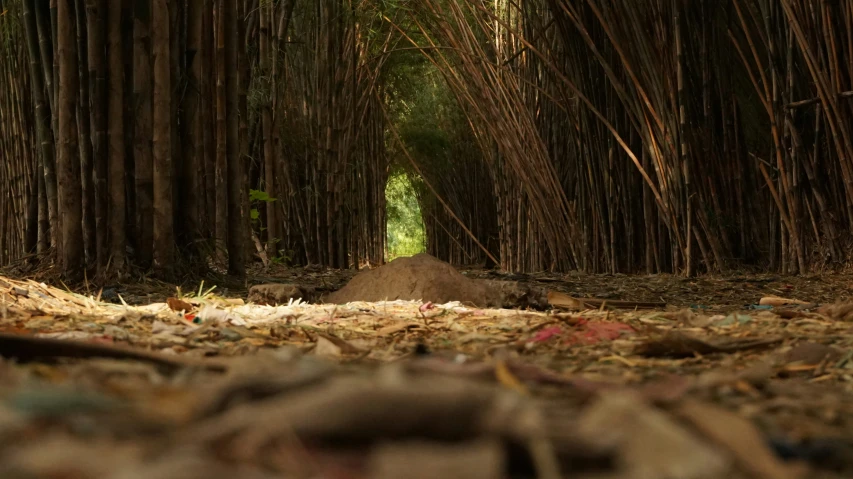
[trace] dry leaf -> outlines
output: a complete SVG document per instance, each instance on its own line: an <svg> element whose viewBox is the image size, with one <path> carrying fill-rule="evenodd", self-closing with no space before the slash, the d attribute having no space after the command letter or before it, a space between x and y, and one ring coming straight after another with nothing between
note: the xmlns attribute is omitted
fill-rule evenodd
<svg viewBox="0 0 853 479"><path fill-rule="evenodd" d="M548 302L552 307L570 310L581 311L579 310L589 309L583 302L566 294L554 291L549 291L547 296L548 298Z"/></svg>
<svg viewBox="0 0 853 479"><path fill-rule="evenodd" d="M837 321L849 322L853 321L853 302L845 302L821 307L817 312Z"/></svg>
<svg viewBox="0 0 853 479"><path fill-rule="evenodd" d="M642 385L639 390L640 394L649 402L657 404L668 404L680 400L690 390L691 382L687 377L672 374L649 382Z"/></svg>
<svg viewBox="0 0 853 479"><path fill-rule="evenodd" d="M548 291L548 302L552 307L570 310L581 310L606 307L616 309L653 309L666 307L666 303L658 302L649 302L627 301L613 300L594 298L575 298L564 293L553 291Z"/></svg>
<svg viewBox="0 0 853 479"><path fill-rule="evenodd" d="M319 337L325 339L333 344L340 349L341 354L361 354L366 351L338 337L331 334L321 333L317 333Z"/></svg>
<svg viewBox="0 0 853 479"><path fill-rule="evenodd" d="M466 440L490 435L494 437L508 438L518 434L543 434L535 425L530 425L525 413L531 404L506 397L508 393L481 382L434 375L420 375L415 378L400 377L387 370L388 374L379 374L376 378L354 377L337 377L295 393L232 408L221 415L209 418L182 432L177 442L216 442L250 432L257 445L285 437L326 440L346 440L363 445L390 439Z"/></svg>
<svg viewBox="0 0 853 479"><path fill-rule="evenodd" d="M810 303L794 299L785 298L774 296L768 296L760 298L759 305L770 306L775 306L773 307L788 305L806 305Z"/></svg>
<svg viewBox="0 0 853 479"><path fill-rule="evenodd" d="M728 477L731 467L729 459L718 450L695 435L662 412L645 404L639 396L623 393L605 393L583 414L578 429L582 436L617 449L620 468L619 479L659 479L663 478L698 479Z"/></svg>
<svg viewBox="0 0 853 479"><path fill-rule="evenodd" d="M502 385L521 394L527 395L529 392L522 382L513 374L505 361L501 360L496 362L495 369L495 376Z"/></svg>
<svg viewBox="0 0 853 479"><path fill-rule="evenodd" d="M503 445L499 441L489 440L482 440L477 442L458 444L441 444L421 442L398 444L385 444L376 448L369 461L367 479L501 479L506 477L506 469Z"/></svg>
<svg viewBox="0 0 853 479"><path fill-rule="evenodd" d="M686 400L676 410L679 415L692 423L695 428L700 431L715 443L727 449L740 466L755 477L766 479L792 479L800 476L797 471L783 464L769 449L763 437L751 422L716 406L694 400Z"/></svg>
<svg viewBox="0 0 853 479"><path fill-rule="evenodd" d="M402 331L413 329L418 329L422 327L418 324L411 321L398 321L398 322L382 328L378 330L376 334L383 337L392 335Z"/></svg>
<svg viewBox="0 0 853 479"><path fill-rule="evenodd" d="M330 357L334 357L336 358L341 356L342 352L341 348L325 337L321 336L318 337L314 351L315 354L319 356Z"/></svg>
<svg viewBox="0 0 853 479"><path fill-rule="evenodd" d="M669 312L659 315L662 317L673 321L677 324L697 328L705 328L714 322L714 318L703 315L697 315L690 309L685 308L675 312Z"/></svg>
<svg viewBox="0 0 853 479"><path fill-rule="evenodd" d="M636 348L633 353L649 357L690 357L697 354L704 355L716 353L729 353L747 350L764 348L778 344L782 341L782 338L734 338L722 337L704 339L681 332L671 331L661 337L652 339Z"/></svg>
<svg viewBox="0 0 853 479"><path fill-rule="evenodd" d="M835 348L821 344L809 342L805 342L797 345L790 350L785 356L786 362L807 365L817 365L826 360L831 361L840 359L842 352Z"/></svg>
<svg viewBox="0 0 853 479"><path fill-rule="evenodd" d="M182 300L172 297L167 298L167 303L170 309L177 312L189 312L193 310L193 305Z"/></svg>
<svg viewBox="0 0 853 479"><path fill-rule="evenodd" d="M67 358L108 358L143 361L174 369L178 369L186 367L199 367L211 370L222 371L226 368L221 364L205 361L198 361L188 357L167 356L139 349L111 344L64 340L40 337L0 333L0 356L8 358L14 358L22 362L34 361L44 359Z"/></svg>

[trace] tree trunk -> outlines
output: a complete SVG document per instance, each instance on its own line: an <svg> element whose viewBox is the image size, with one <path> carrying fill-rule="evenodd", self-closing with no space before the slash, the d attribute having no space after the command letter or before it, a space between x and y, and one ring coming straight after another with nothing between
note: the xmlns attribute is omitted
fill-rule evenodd
<svg viewBox="0 0 853 479"><path fill-rule="evenodd" d="M72 0L57 0L57 56L59 63L59 76L57 101L58 119L58 186L61 239L58 258L61 272L68 277L74 277L82 273L84 253L82 217L82 197L78 143L78 132L76 118L79 89L78 81L79 77L76 45L75 20Z"/></svg>

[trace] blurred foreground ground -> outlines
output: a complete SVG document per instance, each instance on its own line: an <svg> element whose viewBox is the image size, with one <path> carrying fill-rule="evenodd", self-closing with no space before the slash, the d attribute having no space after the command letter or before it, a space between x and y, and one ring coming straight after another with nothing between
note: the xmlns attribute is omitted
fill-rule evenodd
<svg viewBox="0 0 853 479"><path fill-rule="evenodd" d="M388 478L443 478L568 477L625 479L851 477L853 470L853 318L846 306L853 276L798 278L767 276L708 278L540 275L505 277L482 271L468 271L468 277L518 280L583 298L666 303L660 310L618 310L607 307L582 311L481 310L456 303L441 305L406 302L271 306L244 305L245 287L234 285L177 294L173 286L158 284L117 285L104 289L100 300L35 283L0 278L0 419L0 478ZM306 284L331 291L347 282L351 272L285 270L257 280ZM758 303L765 296L792 298L807 304L769 307Z"/></svg>

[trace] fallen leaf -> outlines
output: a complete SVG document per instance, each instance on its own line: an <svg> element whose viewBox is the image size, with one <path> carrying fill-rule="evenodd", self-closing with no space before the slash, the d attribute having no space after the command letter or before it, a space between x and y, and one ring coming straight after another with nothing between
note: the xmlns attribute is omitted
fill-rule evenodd
<svg viewBox="0 0 853 479"><path fill-rule="evenodd" d="M768 306L781 306L794 304L799 305L806 305L810 303L794 299L784 298L776 296L768 296L760 298L759 305Z"/></svg>
<svg viewBox="0 0 853 479"><path fill-rule="evenodd" d="M624 309L662 309L666 307L666 303L662 302L651 302L629 301L594 298L582 298L581 301L585 304L592 307L597 308Z"/></svg>
<svg viewBox="0 0 853 479"><path fill-rule="evenodd" d="M294 437L317 440L344 439L365 445L391 439L402 441L409 439L446 440L468 440L488 436L501 438L516 437L520 430L526 435L545 434L538 422L531 425L528 413L533 412L529 403L506 402L506 392L484 383L445 376L426 375L416 378L400 378L396 375L379 374L377 378L350 376L333 378L304 390L298 394L287 394L256 403L240 405L216 416L208 418L179 433L176 442L216 442L250 431L264 431L255 440L274 443L284 438ZM258 442L253 447L262 447L264 443Z"/></svg>
<svg viewBox="0 0 853 479"><path fill-rule="evenodd" d="M346 341L338 337L331 334L321 333L317 333L319 337L325 339L339 348L341 353L346 354L361 354L365 352L365 350L361 349Z"/></svg>
<svg viewBox="0 0 853 479"><path fill-rule="evenodd" d="M675 312L666 312L659 315L661 317L675 322L679 324L695 327L703 327L708 324L696 325L698 316L690 309L686 308Z"/></svg>
<svg viewBox="0 0 853 479"><path fill-rule="evenodd" d="M826 360L833 361L840 359L842 352L835 348L821 344L809 342L804 342L793 347L785 356L785 362L806 365L817 365Z"/></svg>
<svg viewBox="0 0 853 479"><path fill-rule="evenodd" d="M749 323L753 320L749 315L734 314L730 314L723 319L719 321L714 322L714 325L722 327L725 326L731 326L736 324L740 325L744 325Z"/></svg>
<svg viewBox="0 0 853 479"><path fill-rule="evenodd" d="M199 361L184 357L180 358L154 353L134 348L110 344L62 340L57 339L0 333L0 356L8 358L14 358L22 362L36 361L42 359L69 358L92 358L96 357L143 361L174 369L193 366L220 371L225 369L223 365L204 361Z"/></svg>
<svg viewBox="0 0 853 479"><path fill-rule="evenodd" d="M193 306L191 304L179 299L172 297L167 298L167 303L170 309L174 311L179 312L187 313L193 310Z"/></svg>
<svg viewBox="0 0 853 479"><path fill-rule="evenodd" d="M794 319L808 316L803 311L799 311L791 309L776 310L776 314L780 317L784 319Z"/></svg>
<svg viewBox="0 0 853 479"><path fill-rule="evenodd" d="M728 353L769 347L780 343L783 338L734 338L722 337L711 339L700 338L681 332L670 332L660 337L651 339L635 348L634 354L650 357L690 357L697 354L704 355L716 353Z"/></svg>
<svg viewBox="0 0 853 479"><path fill-rule="evenodd" d="M457 338L455 342L459 345L467 344L473 342L491 342L495 340L499 340L502 338L492 335L488 335L476 332L471 332Z"/></svg>
<svg viewBox="0 0 853 479"><path fill-rule="evenodd" d="M566 386L574 386L576 378L569 378L551 370L517 360L507 360L507 365L510 369L515 377L526 382Z"/></svg>
<svg viewBox="0 0 853 479"><path fill-rule="evenodd" d="M462 444L441 444L421 442L397 444L384 444L377 447L372 453L368 463L366 479L398 479L404 477L408 479L442 479L455 478L478 479L500 479L506 477L505 453L503 445L498 441L486 439Z"/></svg>
<svg viewBox="0 0 853 479"><path fill-rule="evenodd" d="M661 411L649 406L638 396L627 393L602 393L600 398L584 412L577 429L581 436L595 441L605 447L616 448L622 474L617 477L629 479L659 479L663 478L702 479L713 477L730 477L731 465L728 457Z"/></svg>
<svg viewBox="0 0 853 479"><path fill-rule="evenodd" d="M818 309L818 312L834 320L849 322L853 321L853 302L847 302L824 306Z"/></svg>
<svg viewBox="0 0 853 479"><path fill-rule="evenodd" d="M589 309L583 302L563 293L553 291L549 291L547 296L548 302L552 307L563 309L581 311L579 310Z"/></svg>
<svg viewBox="0 0 853 479"><path fill-rule="evenodd" d="M769 449L764 438L752 423L745 419L724 409L695 400L687 399L676 409L676 413L690 423L710 440L722 447L726 448L740 466L755 477L767 479L792 479L800 476L797 471L783 464Z"/></svg>
<svg viewBox="0 0 853 479"><path fill-rule="evenodd" d="M555 291L549 291L547 296L548 304L555 308L571 310L576 310L595 309L603 307L608 307L618 309L653 309L666 307L666 303L658 302L648 302L626 301L613 300L596 298L575 298L567 294Z"/></svg>
<svg viewBox="0 0 853 479"><path fill-rule="evenodd" d="M742 382L751 386L758 386L766 384L769 379L776 374L769 362L760 361L749 366L739 371L734 371L730 368L718 369L703 372L696 376L691 387L692 390L706 390L726 385L731 386Z"/></svg>
<svg viewBox="0 0 853 479"><path fill-rule="evenodd" d="M640 386L640 394L649 402L658 404L665 403L671 403L681 399L690 390L691 382L687 377L672 374L665 377L654 380Z"/></svg>
<svg viewBox="0 0 853 479"><path fill-rule="evenodd" d="M505 361L501 360L496 362L495 369L495 376L502 385L519 393L524 395L528 395L528 390L510 370Z"/></svg>
<svg viewBox="0 0 853 479"><path fill-rule="evenodd" d="M281 324L275 324L270 327L270 336L275 339L282 340L293 340L295 339L300 341L306 339L307 337L303 328L296 326Z"/></svg>
<svg viewBox="0 0 853 479"><path fill-rule="evenodd" d="M376 334L383 337L388 336L404 331L412 329L419 329L422 327L420 325L414 322L410 321L400 321L395 323L388 326L382 328L378 330Z"/></svg>
<svg viewBox="0 0 853 479"><path fill-rule="evenodd" d="M317 340L314 352L317 356L330 357L338 358L342 355L342 351L340 347L339 347L331 341L321 335Z"/></svg>

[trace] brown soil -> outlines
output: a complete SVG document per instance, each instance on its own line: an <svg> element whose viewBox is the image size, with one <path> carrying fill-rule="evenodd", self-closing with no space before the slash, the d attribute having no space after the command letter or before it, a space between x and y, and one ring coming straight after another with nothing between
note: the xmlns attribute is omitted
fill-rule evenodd
<svg viewBox="0 0 853 479"><path fill-rule="evenodd" d="M502 303L501 293L486 283L466 278L454 267L427 254L419 254L411 257L397 259L377 269L364 271L353 278L344 288L325 297L323 302L338 304L360 301L368 302L402 300L419 300L441 304L456 301L481 307L500 307Z"/></svg>

